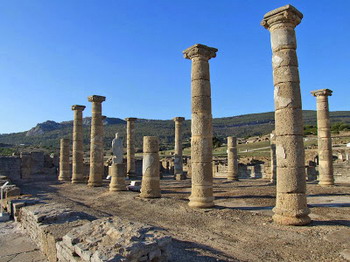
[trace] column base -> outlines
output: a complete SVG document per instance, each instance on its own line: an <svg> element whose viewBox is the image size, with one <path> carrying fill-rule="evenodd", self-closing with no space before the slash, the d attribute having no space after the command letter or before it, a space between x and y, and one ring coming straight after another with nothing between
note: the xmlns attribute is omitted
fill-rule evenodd
<svg viewBox="0 0 350 262"><path fill-rule="evenodd" d="M88 182L88 186L91 187L101 187L102 186L102 182Z"/></svg>
<svg viewBox="0 0 350 262"><path fill-rule="evenodd" d="M227 177L227 181L239 181L239 179L237 178Z"/></svg>
<svg viewBox="0 0 350 262"><path fill-rule="evenodd" d="M318 185L322 186L323 187L334 186L334 181L319 181Z"/></svg>
<svg viewBox="0 0 350 262"><path fill-rule="evenodd" d="M309 224L311 221L310 217L308 215L300 216L283 216L285 215L274 214L273 217L272 217L275 223L282 225L301 226Z"/></svg>
<svg viewBox="0 0 350 262"><path fill-rule="evenodd" d="M187 204L191 207L196 208L210 208L215 206L214 201L214 197L189 197L190 202Z"/></svg>
<svg viewBox="0 0 350 262"><path fill-rule="evenodd" d="M71 178L69 177L58 177L58 180L62 182L67 182L71 180Z"/></svg>
<svg viewBox="0 0 350 262"><path fill-rule="evenodd" d="M123 191L127 191L126 187L109 187L109 191L112 192Z"/></svg>
<svg viewBox="0 0 350 262"><path fill-rule="evenodd" d="M176 178L174 179L179 181L182 180L186 180L186 175L184 174L175 174L174 178Z"/></svg>
<svg viewBox="0 0 350 262"><path fill-rule="evenodd" d="M83 180L72 180L71 183L74 184L81 184L86 182Z"/></svg>
<svg viewBox="0 0 350 262"><path fill-rule="evenodd" d="M161 193L159 192L155 192L147 193L149 192L143 193L141 192L139 196L142 198L161 198Z"/></svg>

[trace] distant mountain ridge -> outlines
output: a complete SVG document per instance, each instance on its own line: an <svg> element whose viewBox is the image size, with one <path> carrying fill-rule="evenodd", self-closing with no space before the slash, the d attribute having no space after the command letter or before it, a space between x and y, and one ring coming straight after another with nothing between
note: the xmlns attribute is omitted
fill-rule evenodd
<svg viewBox="0 0 350 262"><path fill-rule="evenodd" d="M213 118L213 135L223 140L228 136L246 137L264 135L270 133L274 128L274 112L267 112L265 113L249 114L231 117L217 118ZM30 145L39 147L58 148L60 138L72 138L72 133L73 121L64 121L60 123L51 120L38 124L27 132L24 132L0 135L0 143L16 146L22 144ZM142 147L142 142L143 136L159 136L161 147L166 148L173 148L174 138L174 124L173 120L160 120L140 119L135 122L135 138L137 147ZM118 132L125 142L126 134L126 121L119 118L111 118L107 117L104 121L104 147L109 149L116 132ZM350 111L336 111L330 113L331 123L342 122L350 124ZM87 117L83 119L84 132L83 138L85 150L88 150L90 141L90 133L91 117ZM190 132L191 124L189 119L183 122L183 137L184 145L190 145L191 130ZM316 111L304 110L303 113L304 124L312 125L316 125Z"/></svg>
<svg viewBox="0 0 350 262"><path fill-rule="evenodd" d="M51 120L49 120L42 123L37 124L37 125L28 131L26 132L26 136L35 136L44 134L44 133L56 130L65 128L66 127L72 127L73 125L73 120L69 121L64 121L59 123ZM119 118L107 118L103 120L103 124L105 125L122 124L126 123L126 121ZM83 118L83 126L90 126L91 124L91 117L87 117Z"/></svg>

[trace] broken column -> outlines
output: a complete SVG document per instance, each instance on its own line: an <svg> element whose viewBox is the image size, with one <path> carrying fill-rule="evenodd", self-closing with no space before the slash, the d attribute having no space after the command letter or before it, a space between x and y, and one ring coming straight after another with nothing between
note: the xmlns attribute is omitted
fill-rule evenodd
<svg viewBox="0 0 350 262"><path fill-rule="evenodd" d="M190 198L189 207L206 208L214 206L213 187L212 154L212 124L211 101L211 93L209 69L209 59L216 57L217 49L200 44L196 44L183 51L185 59L192 59L191 89L192 97L192 110L191 133L191 154L192 176L192 189Z"/></svg>
<svg viewBox="0 0 350 262"><path fill-rule="evenodd" d="M91 135L90 158L90 173L89 175L88 186L92 186L94 187L98 186L102 186L102 180L104 172L103 147L103 132L102 109L102 103L106 98L103 96L94 95L88 97L88 101L92 103L92 108L91 131Z"/></svg>
<svg viewBox="0 0 350 262"><path fill-rule="evenodd" d="M109 168L111 179L109 187L109 191L122 191L126 190L125 177L125 164L121 163L112 163L112 164Z"/></svg>
<svg viewBox="0 0 350 262"><path fill-rule="evenodd" d="M306 190L305 166L304 161L303 127L302 110L298 66L296 51L296 38L294 28L300 23L303 16L297 9L290 5L287 5L268 12L264 17L261 23L271 34L271 42L273 55L272 60L273 69L275 112L276 149L277 159L277 185L276 204L273 218L276 223L286 225L304 225L309 223L310 221L305 192Z"/></svg>
<svg viewBox="0 0 350 262"><path fill-rule="evenodd" d="M234 181L238 181L238 163L237 144L237 138L235 137L227 137L227 155L228 167L227 180Z"/></svg>
<svg viewBox="0 0 350 262"><path fill-rule="evenodd" d="M182 180L186 179L186 177L183 172L183 167L182 148L182 122L186 119L183 117L176 117L173 119L175 123L175 141L174 160L174 176L176 180Z"/></svg>
<svg viewBox="0 0 350 262"><path fill-rule="evenodd" d="M83 172L84 168L83 149L83 113L82 113L85 108L85 106L81 105L74 105L73 104L72 109L74 111L73 132L73 137L72 170L72 183L80 183L84 182L84 176Z"/></svg>
<svg viewBox="0 0 350 262"><path fill-rule="evenodd" d="M272 131L272 132L270 135L270 143L271 153L270 151L271 157L271 176L270 181L272 184L276 184L277 170L276 150L275 132L276 131Z"/></svg>
<svg viewBox="0 0 350 262"><path fill-rule="evenodd" d="M59 171L59 175L58 180L61 181L68 181L71 179L70 174L71 174L70 169L69 156L70 158L70 145L69 147L70 140L66 138L64 138L60 140L60 158Z"/></svg>
<svg viewBox="0 0 350 262"><path fill-rule="evenodd" d="M158 137L152 136L143 136L143 147L142 180L140 197L145 198L157 198L161 197L160 183L159 152L159 144Z"/></svg>
<svg viewBox="0 0 350 262"><path fill-rule="evenodd" d="M312 95L316 97L317 101L317 116L318 138L318 144L319 166L319 185L323 186L327 186L334 185L333 168L333 164L332 143L330 125L329 111L328 96L332 96L332 90L326 89L321 89L310 92Z"/></svg>
<svg viewBox="0 0 350 262"><path fill-rule="evenodd" d="M126 118L127 124L127 176L131 179L135 178L136 177L135 158L135 136L134 132L135 122L138 118L134 118L130 117L132 118Z"/></svg>

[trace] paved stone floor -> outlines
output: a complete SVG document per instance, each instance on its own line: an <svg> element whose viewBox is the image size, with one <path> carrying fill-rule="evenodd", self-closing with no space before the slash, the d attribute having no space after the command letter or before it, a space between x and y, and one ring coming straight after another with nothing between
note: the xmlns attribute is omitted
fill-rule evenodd
<svg viewBox="0 0 350 262"><path fill-rule="evenodd" d="M0 222L0 262L45 262L47 261L45 257L41 252L34 242L26 235L22 231L15 222L11 221L6 222Z"/></svg>

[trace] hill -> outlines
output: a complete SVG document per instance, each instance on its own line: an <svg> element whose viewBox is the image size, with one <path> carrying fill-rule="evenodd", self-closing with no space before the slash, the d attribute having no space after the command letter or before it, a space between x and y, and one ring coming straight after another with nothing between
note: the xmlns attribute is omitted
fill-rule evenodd
<svg viewBox="0 0 350 262"><path fill-rule="evenodd" d="M71 138L73 122L69 121L58 123L54 121L47 121L39 124L26 132L7 134L0 135L0 142L9 146L15 147L22 144L44 148L53 150L59 148L59 138ZM237 116L213 119L214 136L222 140L231 135L239 137L244 137L264 135L270 133L274 128L274 112L268 112L266 113L250 114ZM174 122L171 120L157 120L139 119L135 125L136 147L141 148L142 144L142 137L146 135L159 136L162 149L172 148L174 140ZM125 142L126 130L126 121L118 118L107 118L104 120L105 134L104 144L106 149L110 148L110 144L116 132L118 132ZM331 120L332 124L340 122L350 123L350 111L336 111L330 113ZM91 118L84 118L83 122L84 128L84 142L85 150L89 150ZM316 125L316 111L304 110L303 113L305 125ZM190 146L190 120L185 120L183 126L184 142L184 146Z"/></svg>

